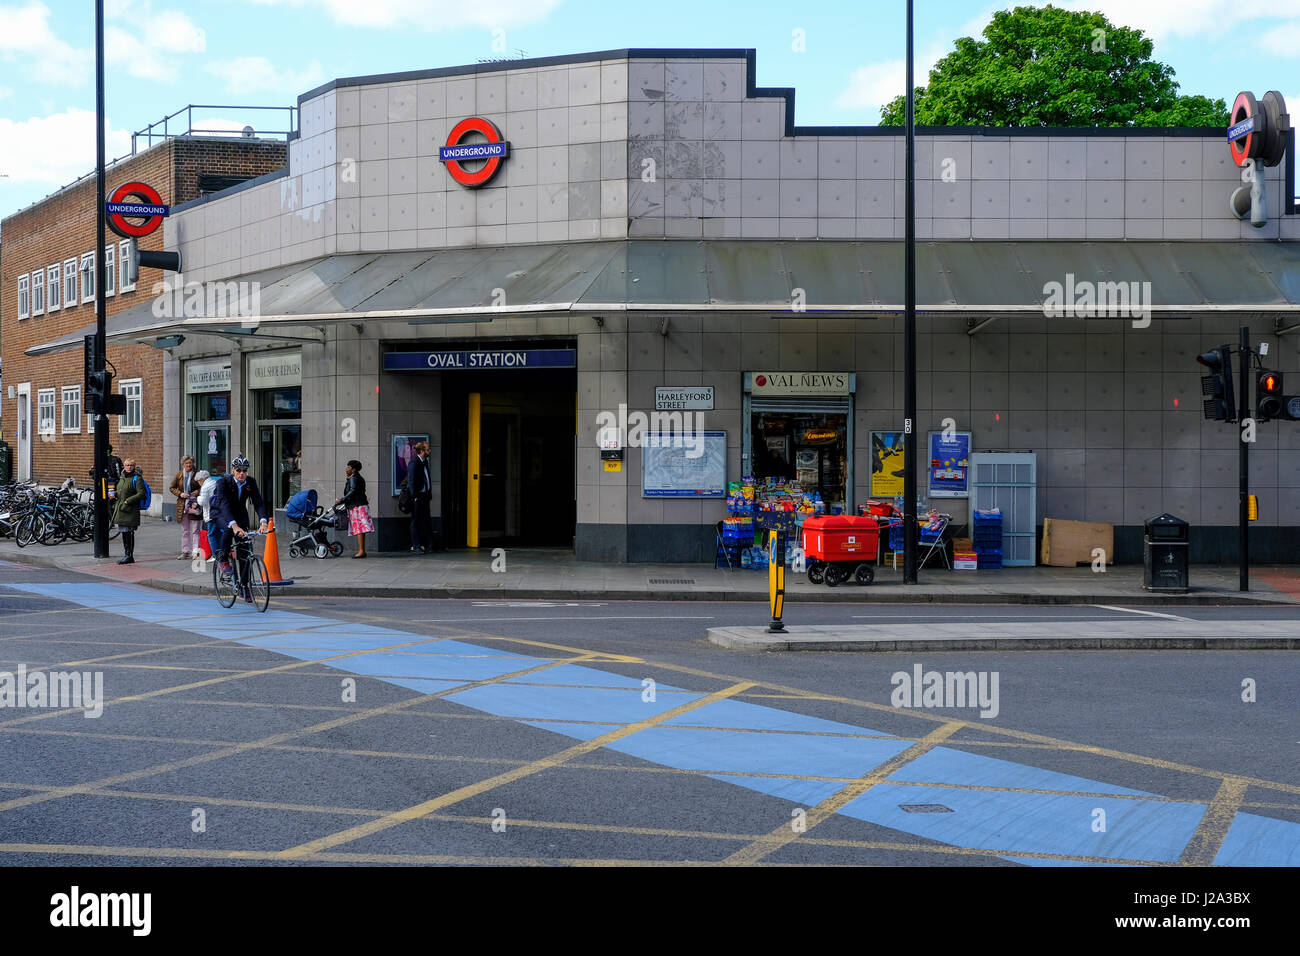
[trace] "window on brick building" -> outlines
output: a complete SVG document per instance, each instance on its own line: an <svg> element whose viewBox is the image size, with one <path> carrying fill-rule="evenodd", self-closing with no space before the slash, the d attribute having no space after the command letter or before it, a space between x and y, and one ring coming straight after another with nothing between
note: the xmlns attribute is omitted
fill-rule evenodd
<svg viewBox="0 0 1300 956"><path fill-rule="evenodd" d="M63 308L71 308L77 306L77 258L66 259L63 265L64 279L64 285Z"/></svg>
<svg viewBox="0 0 1300 956"><path fill-rule="evenodd" d="M115 247L111 244L105 247L104 254L104 270L105 292L105 296L113 296L115 292L116 278Z"/></svg>
<svg viewBox="0 0 1300 956"><path fill-rule="evenodd" d="M122 380L119 385L119 392L126 397L126 412L119 421L119 432L142 432L142 379L138 379Z"/></svg>
<svg viewBox="0 0 1300 956"><path fill-rule="evenodd" d="M47 311L51 313L59 311L61 298L61 274L60 267L57 263L48 267L47 274L48 274L47 285L48 294Z"/></svg>
<svg viewBox="0 0 1300 956"><path fill-rule="evenodd" d="M95 254L93 252L82 255L81 260L80 276L81 290L81 300L83 304L95 300Z"/></svg>
<svg viewBox="0 0 1300 956"><path fill-rule="evenodd" d="M29 276L23 275L18 277L18 315L19 319L25 319L29 317L30 312L29 289Z"/></svg>
<svg viewBox="0 0 1300 956"><path fill-rule="evenodd" d="M55 388L38 390L38 434L45 435L55 435Z"/></svg>
<svg viewBox="0 0 1300 956"><path fill-rule="evenodd" d="M76 433L80 431L81 423L81 386L62 387L62 433Z"/></svg>
<svg viewBox="0 0 1300 956"><path fill-rule="evenodd" d="M31 314L35 316L44 315L45 309L44 270L38 269L31 274Z"/></svg>
<svg viewBox="0 0 1300 956"><path fill-rule="evenodd" d="M118 245L118 256L120 272L119 291L124 293L135 290L135 283L129 281L129 272L130 240L122 240Z"/></svg>

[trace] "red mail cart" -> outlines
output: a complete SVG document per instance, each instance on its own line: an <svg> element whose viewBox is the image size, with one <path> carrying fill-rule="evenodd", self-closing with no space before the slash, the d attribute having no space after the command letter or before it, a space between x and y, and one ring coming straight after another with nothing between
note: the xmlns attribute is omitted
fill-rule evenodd
<svg viewBox="0 0 1300 956"><path fill-rule="evenodd" d="M803 524L803 550L810 582L833 587L852 576L858 584L870 584L874 579L874 565L878 554L879 526L873 516L828 515L808 517Z"/></svg>

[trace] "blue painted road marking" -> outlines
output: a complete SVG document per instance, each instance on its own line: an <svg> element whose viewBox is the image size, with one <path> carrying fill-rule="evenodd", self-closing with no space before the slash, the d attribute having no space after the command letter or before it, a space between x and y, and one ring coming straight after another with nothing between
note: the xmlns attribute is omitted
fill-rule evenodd
<svg viewBox="0 0 1300 956"><path fill-rule="evenodd" d="M1150 794L1112 784L940 746L905 765L839 811L846 816L957 847L995 850L1002 859L1035 866L1061 865L1063 861L1023 856L1030 853L1121 860L1177 861L1208 809L1205 803L1156 799ZM202 635L235 640L304 661L393 647L327 663L331 668L428 694L550 664L552 660L459 641L284 611L259 614L241 607L215 615L212 601L111 584L13 584L8 587ZM712 778L811 808L913 745L883 732L741 701L720 700L608 744L608 749L677 769L699 771ZM589 740L704 697L705 693L658 683L654 701L644 700L642 680L578 664L558 663L541 671L452 692L445 700L580 740ZM1300 823L1238 812L1215 860L1220 865L1300 865ZM951 813L908 813L898 805L919 803L949 806ZM1106 810L1106 830L1093 830L1094 810Z"/></svg>

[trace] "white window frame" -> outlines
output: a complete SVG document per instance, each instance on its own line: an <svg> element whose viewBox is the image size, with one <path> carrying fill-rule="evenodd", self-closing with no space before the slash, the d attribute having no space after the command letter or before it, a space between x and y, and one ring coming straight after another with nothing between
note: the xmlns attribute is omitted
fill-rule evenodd
<svg viewBox="0 0 1300 956"><path fill-rule="evenodd" d="M63 305L64 309L75 307L78 303L77 292L77 268L78 260L75 256L64 261L63 265L64 277L64 286Z"/></svg>
<svg viewBox="0 0 1300 956"><path fill-rule="evenodd" d="M119 383L118 391L126 397L126 412L119 420L118 433L126 433L131 432L138 433L143 431L143 390L141 378L122 379ZM132 417L131 413L133 405L136 409L136 425L129 424Z"/></svg>
<svg viewBox="0 0 1300 956"><path fill-rule="evenodd" d="M72 433L80 433L82 413L81 404L81 385L61 387L61 432L65 434ZM69 411L75 409L75 418L71 426L69 426Z"/></svg>
<svg viewBox="0 0 1300 956"><path fill-rule="evenodd" d="M47 273L46 291L47 297L47 313L51 314L60 310L62 297L61 272L60 265L56 263L48 266Z"/></svg>
<svg viewBox="0 0 1300 956"><path fill-rule="evenodd" d="M120 294L135 290L135 283L128 282L129 266L129 254L130 240L123 240L118 243L118 261L120 274L118 287Z"/></svg>
<svg viewBox="0 0 1300 956"><path fill-rule="evenodd" d="M83 304L95 301L95 260L97 260L93 251L82 255L80 269L81 293L80 299Z"/></svg>
<svg viewBox="0 0 1300 956"><path fill-rule="evenodd" d="M32 317L43 315L45 311L45 294L44 269L37 269L31 273L31 313Z"/></svg>
<svg viewBox="0 0 1300 956"><path fill-rule="evenodd" d="M104 248L104 267L105 297L114 297L116 290L116 272L115 247L112 243Z"/></svg>
<svg viewBox="0 0 1300 956"><path fill-rule="evenodd" d="M56 415L55 411L56 395L56 389L52 388L38 390L37 415L36 435L56 435ZM46 415L48 410L48 420Z"/></svg>
<svg viewBox="0 0 1300 956"><path fill-rule="evenodd" d="M17 282L17 306L19 319L27 319L30 314L30 302L29 283L30 279L29 275L24 274L19 276Z"/></svg>

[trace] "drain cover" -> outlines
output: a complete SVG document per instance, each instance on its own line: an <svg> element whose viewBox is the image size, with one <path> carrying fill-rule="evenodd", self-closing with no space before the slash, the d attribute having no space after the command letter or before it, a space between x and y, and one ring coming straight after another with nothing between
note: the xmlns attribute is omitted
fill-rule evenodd
<svg viewBox="0 0 1300 956"><path fill-rule="evenodd" d="M648 579L648 584L673 585L684 585L696 583L694 579L679 579L657 578Z"/></svg>
<svg viewBox="0 0 1300 956"><path fill-rule="evenodd" d="M899 806L901 810L911 813L948 813L955 812L950 808L940 804L904 804Z"/></svg>

